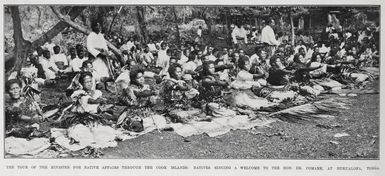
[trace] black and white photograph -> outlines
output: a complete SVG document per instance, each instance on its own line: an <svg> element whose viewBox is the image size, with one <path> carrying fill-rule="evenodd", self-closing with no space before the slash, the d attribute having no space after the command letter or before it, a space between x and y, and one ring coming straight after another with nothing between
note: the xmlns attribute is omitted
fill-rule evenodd
<svg viewBox="0 0 385 176"><path fill-rule="evenodd" d="M380 35L381 9L379 4L351 5L347 4L335 5L215 5L109 4L3 4L3 104L4 160L59 159L83 160L88 159L193 159L223 160L242 159L251 160L380 160L380 115Z"/></svg>

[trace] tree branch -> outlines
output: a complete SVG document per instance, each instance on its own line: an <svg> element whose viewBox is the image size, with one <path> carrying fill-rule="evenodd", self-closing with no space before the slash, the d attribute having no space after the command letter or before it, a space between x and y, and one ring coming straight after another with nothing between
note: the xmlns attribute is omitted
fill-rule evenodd
<svg viewBox="0 0 385 176"><path fill-rule="evenodd" d="M86 28L75 22L69 17L62 14L61 13L56 7L50 6L52 10L60 20L68 25L73 28L87 35L91 33L91 30L89 30ZM119 49L118 49L112 44L108 41L106 40L107 45L118 58L119 56L119 60L121 60L122 56L122 55Z"/></svg>
<svg viewBox="0 0 385 176"><path fill-rule="evenodd" d="M44 43L50 39L54 38L56 36L67 27L69 25L62 21L61 21L55 25L55 26L45 33L39 38L36 40L32 42L32 46L34 46L34 47L43 45ZM76 17L80 15L82 11L87 7L85 6L76 6L72 8L69 13L70 19L72 20L76 19Z"/></svg>

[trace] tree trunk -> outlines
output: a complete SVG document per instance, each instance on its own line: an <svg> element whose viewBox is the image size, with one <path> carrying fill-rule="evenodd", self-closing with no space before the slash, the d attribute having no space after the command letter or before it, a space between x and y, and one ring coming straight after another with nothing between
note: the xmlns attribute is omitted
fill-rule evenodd
<svg viewBox="0 0 385 176"><path fill-rule="evenodd" d="M212 22L211 18L203 17L205 18L203 18L207 26L208 30L208 35L207 40L208 38L210 45L213 39L212 38L212 30L211 32L212 26Z"/></svg>
<svg viewBox="0 0 385 176"><path fill-rule="evenodd" d="M295 42L295 35L294 26L293 17L294 16L290 15L291 30L292 38L292 46L294 46Z"/></svg>
<svg viewBox="0 0 385 176"><path fill-rule="evenodd" d="M178 20L176 12L176 8L174 5L173 9L173 13L175 22L176 34L176 40L179 46L180 42L180 35L179 31Z"/></svg>
<svg viewBox="0 0 385 176"><path fill-rule="evenodd" d="M303 30L304 28L304 18L301 16L298 21L298 30Z"/></svg>
<svg viewBox="0 0 385 176"><path fill-rule="evenodd" d="M279 22L280 31L283 31L284 27L284 23L283 18L281 15Z"/></svg>
<svg viewBox="0 0 385 176"><path fill-rule="evenodd" d="M227 42L231 47L232 42L232 38L231 35L232 31L231 31L230 16L230 12L228 9L225 14L226 15L225 19L226 17L227 34Z"/></svg>
<svg viewBox="0 0 385 176"><path fill-rule="evenodd" d="M41 18L42 13L39 6L36 6L38 13L38 17L37 28L40 28L40 24Z"/></svg>
<svg viewBox="0 0 385 176"><path fill-rule="evenodd" d="M109 7L105 7L101 6L102 7L97 7L96 19L91 20L91 21L96 20L100 23L101 27L101 33L106 34L108 34L107 21L106 19L108 11L109 10L105 9Z"/></svg>
<svg viewBox="0 0 385 176"><path fill-rule="evenodd" d="M13 23L13 27L14 31L13 36L15 44L14 52L15 54L15 63L12 68L12 69L9 70L7 74L12 72L15 71L19 72L23 65L25 61L25 58L29 57L28 56L28 51L29 51L31 47L31 43L25 40L24 41L23 35L20 16L18 6L10 6L11 10L12 19Z"/></svg>
<svg viewBox="0 0 385 176"><path fill-rule="evenodd" d="M123 25L124 23L122 21L119 29L120 32L118 33L122 34Z"/></svg>
<svg viewBox="0 0 385 176"><path fill-rule="evenodd" d="M140 6L138 6L136 7L137 13L137 18L139 26L139 30L141 35L142 41L145 41L143 42L148 43L148 32L146 27L145 16L145 12L144 7Z"/></svg>

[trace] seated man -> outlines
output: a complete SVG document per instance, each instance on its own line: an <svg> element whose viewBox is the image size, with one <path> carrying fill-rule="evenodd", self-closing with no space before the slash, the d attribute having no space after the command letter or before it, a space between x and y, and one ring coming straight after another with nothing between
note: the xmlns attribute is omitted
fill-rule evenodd
<svg viewBox="0 0 385 176"><path fill-rule="evenodd" d="M76 72L80 72L82 67L83 62L87 60L88 59L84 57L84 51L82 50L78 50L77 55L77 57L73 58L72 59L70 63L70 67L72 68L72 71L76 73Z"/></svg>
<svg viewBox="0 0 385 176"><path fill-rule="evenodd" d="M48 80L54 80L56 78L56 74L57 74L59 70L56 65L57 64L52 64L54 63L49 60L51 60L51 56L49 51L48 50L44 50L43 52L43 56L41 57L39 57L39 61L38 62L41 66L44 73L45 79Z"/></svg>
<svg viewBox="0 0 385 176"><path fill-rule="evenodd" d="M69 67L69 63L66 56L62 53L60 53L61 50L59 46L56 45L53 49L54 50L54 54L52 56L50 60L52 66L54 63L58 69L57 71L61 73L66 73L71 71L71 68Z"/></svg>

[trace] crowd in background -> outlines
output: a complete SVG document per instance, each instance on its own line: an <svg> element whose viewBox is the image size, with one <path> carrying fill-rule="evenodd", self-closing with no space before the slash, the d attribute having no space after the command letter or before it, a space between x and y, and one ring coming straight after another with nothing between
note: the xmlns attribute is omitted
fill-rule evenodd
<svg viewBox="0 0 385 176"><path fill-rule="evenodd" d="M378 29L369 27L358 31L337 29L332 25L327 25L320 38L314 38L306 31L298 31L293 45L289 36L283 32L274 33L274 20L268 19L261 31L247 25L232 25L231 44L227 47L219 47L202 33L202 27L198 28L195 40L190 41L182 38L179 43L170 43L166 38L151 38L148 43L142 43L139 39L128 36L111 36L105 39L100 30L100 24L94 22L92 26L93 31L87 38L86 45L78 44L65 49L49 41L31 53L25 65L18 74L12 74L6 85L6 92L11 96L6 105L7 131L24 123L30 124L51 119L42 106L46 101L39 96L42 86L54 86L64 78L73 79L65 93L73 103L70 112L78 114L109 114L105 118L112 119L117 126L128 130L141 131L141 119L146 118L148 113L157 113L166 115L173 122L187 123L192 120L208 120L206 116L221 116L242 113L246 110L250 116L258 111L268 111L272 108L290 101L298 103L312 100L325 91L362 87L370 80L370 75L362 69L368 67L378 67L380 61ZM113 102L106 100L105 93L113 83L119 88ZM119 48L123 56L119 59L107 47L107 40ZM115 110L116 106L125 107L120 111ZM178 115L178 112L185 112L185 116ZM250 44L254 49L250 51ZM126 112L124 117L120 114Z"/></svg>

